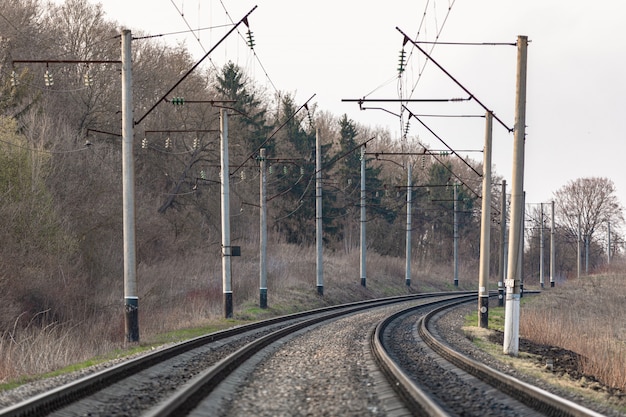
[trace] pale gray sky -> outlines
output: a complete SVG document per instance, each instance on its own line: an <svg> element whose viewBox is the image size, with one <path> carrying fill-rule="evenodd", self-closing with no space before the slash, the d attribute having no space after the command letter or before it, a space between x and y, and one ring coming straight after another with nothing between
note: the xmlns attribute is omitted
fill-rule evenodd
<svg viewBox="0 0 626 417"><path fill-rule="evenodd" d="M108 17L131 29L154 34L186 30L188 24L193 28L231 24L224 8L235 23L258 4L248 21L256 43L255 50L260 62L252 55L241 37L233 35L210 56L218 67L230 59L245 68L260 84L294 94L300 104L314 94L320 110L330 111L338 116L345 113L358 123L389 128L398 137L401 131L399 119L389 113L373 110L360 111L356 103L344 103L341 99L401 97L436 98L466 97L465 93L432 64L428 64L419 81L417 76L425 58L407 44L405 51L412 54L401 82L397 77L397 66L403 38L396 26L415 39L419 29L419 40L434 40L437 33L441 42L515 42L519 34L529 36L525 189L528 203L550 202L554 192L571 180L592 176L607 177L615 182L619 199L626 206L626 148L622 123L626 118L626 48L623 44L626 3L622 0L599 0L592 2L565 0L388 0L380 3L352 0L303 2L291 0L253 1L245 0L101 0ZM437 45L431 56L509 126L513 127L516 48L511 46L457 46ZM482 149L484 137L484 119L424 119L434 131L455 149ZM495 122L493 163L497 173L511 183L512 135ZM475 103L416 103L408 105L412 112L423 114L484 114L484 110ZM197 32L202 47L193 35L179 35L162 38L168 42L185 41L195 57L200 58L229 28ZM413 120L409 133L435 148L441 148L439 141ZM399 114L399 105L378 103Z"/></svg>

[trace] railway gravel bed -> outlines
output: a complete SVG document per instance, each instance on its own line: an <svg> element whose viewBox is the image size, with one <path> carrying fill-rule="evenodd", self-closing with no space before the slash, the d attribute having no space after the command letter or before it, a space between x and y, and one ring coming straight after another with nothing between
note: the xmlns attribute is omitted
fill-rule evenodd
<svg viewBox="0 0 626 417"><path fill-rule="evenodd" d="M410 415L400 404L382 375L377 369L369 350L369 335L374 325L388 315L407 307L406 303L400 306L387 307L356 314L322 325L303 333L295 335L274 352L261 359L255 369L250 373L220 392L221 401L211 398L192 415L233 416L305 416L309 417L326 416L367 416Z"/></svg>

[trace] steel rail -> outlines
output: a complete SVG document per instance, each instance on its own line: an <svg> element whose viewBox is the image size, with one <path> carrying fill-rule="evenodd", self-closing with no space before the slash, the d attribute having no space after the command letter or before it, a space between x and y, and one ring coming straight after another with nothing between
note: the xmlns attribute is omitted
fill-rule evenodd
<svg viewBox="0 0 626 417"><path fill-rule="evenodd" d="M398 312L391 315L377 325L373 332L371 333L370 344L374 359L394 390L403 400L408 409L415 415L435 417L446 417L450 415L450 412L438 404L432 397L413 382L408 374L392 359L384 345L383 339L385 331L390 324L399 318L407 314L425 306L416 306ZM439 303L446 303L442 308L448 308L463 303L474 301L476 296L471 295L458 300L444 300Z"/></svg>
<svg viewBox="0 0 626 417"><path fill-rule="evenodd" d="M602 417L603 415L573 402L536 387L493 369L462 354L437 339L429 329L429 322L435 315L449 307L444 306L436 309L423 316L418 324L418 332L428 346L438 354L459 368L483 381L514 398L529 407L545 415L564 417Z"/></svg>
<svg viewBox="0 0 626 417"><path fill-rule="evenodd" d="M301 320L317 315L325 316L336 312L351 311L407 301L451 295L475 294L475 292L453 292L427 293L398 296L372 300L361 301L316 309L273 318L227 329L194 338L122 363L56 388L0 410L0 417L14 417L46 415L114 384L134 374L189 351L223 339L274 325L289 323L290 321Z"/></svg>

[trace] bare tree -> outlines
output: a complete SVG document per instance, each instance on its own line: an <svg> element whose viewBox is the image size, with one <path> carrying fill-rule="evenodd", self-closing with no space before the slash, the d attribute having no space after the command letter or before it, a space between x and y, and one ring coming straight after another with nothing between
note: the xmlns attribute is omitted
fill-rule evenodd
<svg viewBox="0 0 626 417"><path fill-rule="evenodd" d="M596 177L582 178L571 181L554 193L556 208L556 220L564 232L571 237L568 241L577 242L579 227L582 240L588 239L589 243L598 243L608 241L606 234L606 226L609 222L611 226L612 241L617 242L623 239L613 239L620 231L624 221L623 207L617 198L614 182L606 178Z"/></svg>

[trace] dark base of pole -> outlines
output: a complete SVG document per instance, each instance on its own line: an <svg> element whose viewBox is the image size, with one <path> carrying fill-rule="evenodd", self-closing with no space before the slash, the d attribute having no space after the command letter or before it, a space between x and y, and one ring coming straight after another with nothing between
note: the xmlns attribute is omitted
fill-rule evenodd
<svg viewBox="0 0 626 417"><path fill-rule="evenodd" d="M225 318L232 318L233 316L233 297L232 292L227 292L229 293L224 293L224 297L223 301Z"/></svg>
<svg viewBox="0 0 626 417"><path fill-rule="evenodd" d="M364 277L362 278L361 279L361 286L366 287L366 278Z"/></svg>
<svg viewBox="0 0 626 417"><path fill-rule="evenodd" d="M504 306L505 293L504 289L500 288L498 290L498 306L500 307Z"/></svg>
<svg viewBox="0 0 626 417"><path fill-rule="evenodd" d="M407 279L406 278L405 283L407 287L411 286L411 279Z"/></svg>
<svg viewBox="0 0 626 417"><path fill-rule="evenodd" d="M544 283L541 283L540 285L543 290L544 287Z"/></svg>
<svg viewBox="0 0 626 417"><path fill-rule="evenodd" d="M133 297L131 298L125 298L125 320L126 338L127 342L139 342L138 310L138 297Z"/></svg>
<svg viewBox="0 0 626 417"><path fill-rule="evenodd" d="M550 283L550 287L555 287L555 282L553 281L551 282Z"/></svg>
<svg viewBox="0 0 626 417"><path fill-rule="evenodd" d="M523 283L520 283L520 298L522 298L524 294L524 288Z"/></svg>
<svg viewBox="0 0 626 417"><path fill-rule="evenodd" d="M323 287L322 285L318 285L317 288L317 292L319 296L323 296L324 290L323 292Z"/></svg>
<svg viewBox="0 0 626 417"><path fill-rule="evenodd" d="M454 287L458 287L459 282L458 279L455 279L454 282Z"/></svg>
<svg viewBox="0 0 626 417"><path fill-rule="evenodd" d="M265 309L268 307L267 302L267 288L261 288L260 291L260 308Z"/></svg>
<svg viewBox="0 0 626 417"><path fill-rule="evenodd" d="M487 297L479 297L479 326L482 328L488 328L488 312L489 298Z"/></svg>

